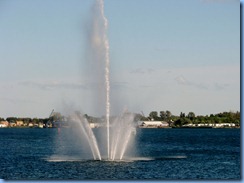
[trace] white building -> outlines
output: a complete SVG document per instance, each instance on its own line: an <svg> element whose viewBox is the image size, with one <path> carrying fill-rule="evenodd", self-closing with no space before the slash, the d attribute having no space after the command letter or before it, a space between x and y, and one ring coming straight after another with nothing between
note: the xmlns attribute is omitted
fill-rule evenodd
<svg viewBox="0 0 244 183"><path fill-rule="evenodd" d="M162 128L169 127L169 124L167 122L163 121L142 121L140 126L138 127L145 128Z"/></svg>
<svg viewBox="0 0 244 183"><path fill-rule="evenodd" d="M205 123L205 124L203 123L201 124L187 124L182 126L185 127L211 127L216 128L231 127L235 127L235 124L233 123L215 123L217 124L209 123Z"/></svg>
<svg viewBox="0 0 244 183"><path fill-rule="evenodd" d="M218 123L220 124L215 124L216 127L235 127L235 124L233 123Z"/></svg>
<svg viewBox="0 0 244 183"><path fill-rule="evenodd" d="M4 128L7 127L6 124L0 124L0 128Z"/></svg>

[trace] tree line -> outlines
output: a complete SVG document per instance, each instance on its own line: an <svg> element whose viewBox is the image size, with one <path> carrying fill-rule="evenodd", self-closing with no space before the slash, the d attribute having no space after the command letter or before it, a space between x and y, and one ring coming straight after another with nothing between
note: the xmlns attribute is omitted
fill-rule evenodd
<svg viewBox="0 0 244 183"><path fill-rule="evenodd" d="M135 113L134 116L134 120L137 121L164 121L168 122L170 126L181 127L184 125L191 124L208 124L229 123L234 123L236 127L237 126L240 126L240 113L239 111L233 112L225 112L214 114L207 115L203 116L204 115L198 115L198 116L193 112L185 113L181 112L178 116L173 114L168 110L164 111L160 111L159 114L157 111L153 111L149 113L149 116L144 116L144 114ZM48 118L27 118L7 117L6 120L10 123L14 123L18 121L23 121L23 123L27 125L30 123L37 124L41 123L45 124L49 122L62 121L70 121L69 117L66 117L61 114L62 113L56 112L53 115ZM86 114L83 116L88 119L89 122L97 122L101 121L100 118L93 117ZM5 121L5 119L0 117L0 121Z"/></svg>
<svg viewBox="0 0 244 183"><path fill-rule="evenodd" d="M206 116L200 115L196 116L194 112L185 113L181 112L178 116L172 114L170 111L166 110L167 111L160 111L158 116L158 112L154 111L150 112L148 117L143 116L142 114L140 120L145 121L155 120L156 121L165 121L176 127L182 127L183 125L192 124L211 124L228 123L232 123L236 125L234 126L240 126L240 113L239 111L233 112L223 112L215 114L205 115Z"/></svg>
<svg viewBox="0 0 244 183"><path fill-rule="evenodd" d="M1 118L0 117L0 121L5 121L5 120L9 122L10 123L16 123L18 121L22 121L23 123L28 125L30 123L36 124L43 123L45 124L46 123L49 121L49 118L26 118L10 117L5 118L7 119Z"/></svg>

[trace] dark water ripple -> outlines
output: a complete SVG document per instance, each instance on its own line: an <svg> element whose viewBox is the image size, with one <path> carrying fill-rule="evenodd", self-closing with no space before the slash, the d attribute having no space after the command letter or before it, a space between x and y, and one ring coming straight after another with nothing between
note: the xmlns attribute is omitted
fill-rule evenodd
<svg viewBox="0 0 244 183"><path fill-rule="evenodd" d="M38 180L36 179L51 180L87 179L96 180L139 180L137 179L160 180L171 179L176 180L180 179L195 180L202 179L206 180L241 179L240 164L240 129L139 129L136 138L136 155L127 161L118 162L85 160L79 157L73 157L68 153L75 153L67 150L66 159L61 156L59 161L52 161L51 157L57 152L57 138L57 129L0 129L0 135L1 139L0 144L1 149L0 154L1 158L0 165L1 178L9 180L25 180L29 179Z"/></svg>

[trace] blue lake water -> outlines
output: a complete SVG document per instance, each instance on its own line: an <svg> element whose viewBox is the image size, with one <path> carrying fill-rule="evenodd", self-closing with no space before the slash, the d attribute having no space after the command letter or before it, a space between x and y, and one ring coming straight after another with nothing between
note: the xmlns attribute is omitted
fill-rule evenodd
<svg viewBox="0 0 244 183"><path fill-rule="evenodd" d="M71 179L78 180L142 180L176 180L180 179L187 180L212 180L233 179L231 180L241 179L240 136L240 129L138 129L135 138L134 151L133 156L125 161L102 161L84 160L77 155L68 157L75 152L67 151L64 156L67 160L57 161L52 161L51 157L57 156L57 150L70 149L59 144L57 140L60 132L58 129L42 129L32 128L21 129L7 128L5 129L0 129L0 158L1 156L0 165L1 179L12 180L35 180L39 179L48 180L67 180ZM70 146L79 143L70 141Z"/></svg>

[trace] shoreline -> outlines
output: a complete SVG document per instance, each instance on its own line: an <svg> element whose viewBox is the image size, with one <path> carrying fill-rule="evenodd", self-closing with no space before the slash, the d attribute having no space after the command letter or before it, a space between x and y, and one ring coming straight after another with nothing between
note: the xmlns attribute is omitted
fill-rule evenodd
<svg viewBox="0 0 244 183"><path fill-rule="evenodd" d="M207 127L136 127L136 129L240 129L240 125L238 128L237 126L233 127L209 127L205 126ZM61 128L69 128L68 126L62 127L36 127L20 126L16 126L14 127L0 127L0 129L27 129L27 128L32 129L53 129L58 128L56 129ZM95 127L98 128L100 127Z"/></svg>

